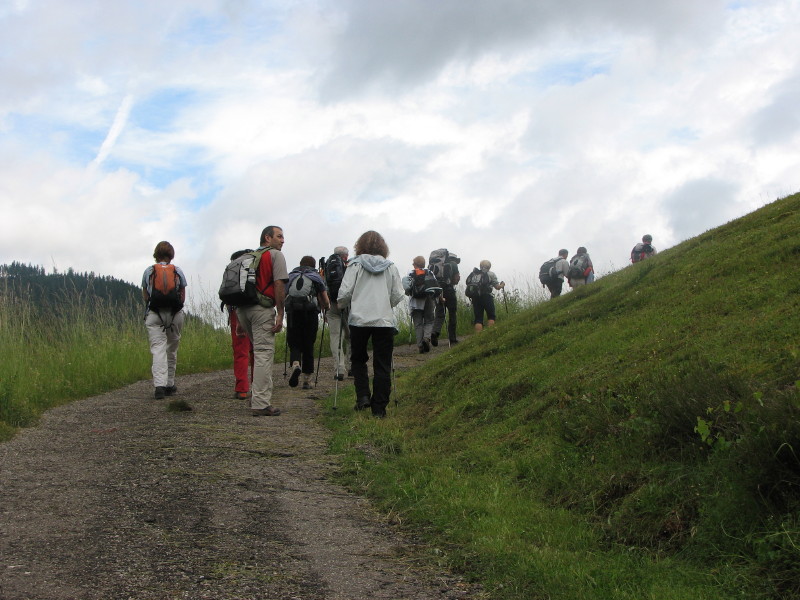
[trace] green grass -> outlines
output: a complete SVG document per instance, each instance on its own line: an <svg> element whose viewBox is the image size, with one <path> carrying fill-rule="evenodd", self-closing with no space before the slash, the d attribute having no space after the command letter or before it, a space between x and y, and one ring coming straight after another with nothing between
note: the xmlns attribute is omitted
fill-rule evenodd
<svg viewBox="0 0 800 600"><path fill-rule="evenodd" d="M416 371L398 377L396 396L400 403L385 422L342 410L328 420L335 433L333 451L343 456L345 482L369 495L403 522L425 533L444 561L486 585L493 598L792 598L800 596L800 252L800 195L794 195L554 300L521 305L493 329L475 336ZM339 399L341 407L353 404L349 396Z"/></svg>
<svg viewBox="0 0 800 600"><path fill-rule="evenodd" d="M0 343L3 359L0 363L0 440L11 438L17 428L32 425L45 410L63 403L107 391L138 380L151 378L151 359L146 332L141 315L135 315L126 307L105 303L95 298L65 292L62 303L54 310L38 309L27 299L18 299L0 289ZM184 325L178 362L178 374L227 369L231 363L230 337L227 331L213 328L200 318L188 316Z"/></svg>

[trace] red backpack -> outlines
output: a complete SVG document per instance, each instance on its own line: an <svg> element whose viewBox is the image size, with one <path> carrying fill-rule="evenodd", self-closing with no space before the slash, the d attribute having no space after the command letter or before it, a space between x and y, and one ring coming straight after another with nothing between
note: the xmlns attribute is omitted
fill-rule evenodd
<svg viewBox="0 0 800 600"><path fill-rule="evenodd" d="M183 303L181 299L181 280L175 265L158 263L154 265L150 280L151 286L151 292L149 300L149 305L151 309L171 309L174 315L183 308Z"/></svg>

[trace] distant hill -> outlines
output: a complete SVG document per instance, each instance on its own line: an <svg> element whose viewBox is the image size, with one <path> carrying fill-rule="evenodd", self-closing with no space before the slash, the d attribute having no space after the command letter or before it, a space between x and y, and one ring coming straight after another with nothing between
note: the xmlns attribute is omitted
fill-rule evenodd
<svg viewBox="0 0 800 600"><path fill-rule="evenodd" d="M89 300L93 302L112 303L125 310L130 310L138 314L142 311L141 289L130 283L108 276L97 275L93 272L77 273L71 268L63 273L46 273L44 267L16 262L0 265L0 293L5 293L17 298L21 298L37 307L48 307L59 306L74 299Z"/></svg>

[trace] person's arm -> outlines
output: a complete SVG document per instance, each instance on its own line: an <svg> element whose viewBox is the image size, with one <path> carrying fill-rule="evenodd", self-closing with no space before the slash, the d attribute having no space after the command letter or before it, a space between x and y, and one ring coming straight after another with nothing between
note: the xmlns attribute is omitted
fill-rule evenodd
<svg viewBox="0 0 800 600"><path fill-rule="evenodd" d="M276 279L273 284L274 285L275 305L277 311L275 323L271 331L276 334L282 331L284 315L285 289L285 281L278 279Z"/></svg>
<svg viewBox="0 0 800 600"><path fill-rule="evenodd" d="M317 298L319 306L322 311L327 311L330 307L330 302L327 291L323 290L317 294Z"/></svg>
<svg viewBox="0 0 800 600"><path fill-rule="evenodd" d="M390 267L392 280L391 283L391 295L390 300L392 308L393 307L400 303L405 295L405 293L401 284L399 272L395 264Z"/></svg>

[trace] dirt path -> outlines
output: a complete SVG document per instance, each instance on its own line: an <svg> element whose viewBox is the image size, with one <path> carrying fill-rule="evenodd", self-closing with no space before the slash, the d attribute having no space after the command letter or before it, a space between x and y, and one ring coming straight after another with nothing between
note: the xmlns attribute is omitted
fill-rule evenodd
<svg viewBox="0 0 800 600"><path fill-rule="evenodd" d="M336 467L335 459L326 454L327 432L317 421L321 401L332 389L331 366L324 359L317 389L310 392L285 385L282 363L275 368L275 402L285 413L277 418L252 418L244 402L231 399L233 378L230 371L178 377L179 396L195 409L189 412L166 412L164 401L153 401L151 381L143 381L114 392L76 402L48 412L37 427L23 431L10 442L0 445L0 600L133 599L445 599L478 598L479 591L423 562L413 541L388 524L366 502L327 479ZM398 369L418 364L424 359L414 348L402 347L395 352Z"/></svg>

